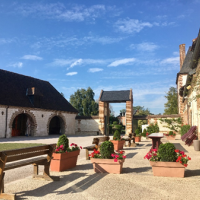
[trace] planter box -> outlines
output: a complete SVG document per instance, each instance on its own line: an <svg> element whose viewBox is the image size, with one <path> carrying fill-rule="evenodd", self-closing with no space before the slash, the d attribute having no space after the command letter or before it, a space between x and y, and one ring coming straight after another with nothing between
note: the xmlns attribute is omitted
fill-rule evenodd
<svg viewBox="0 0 200 200"><path fill-rule="evenodd" d="M156 162L150 161L150 165L152 166L153 174L154 176L171 177L178 177L183 178L184 176L185 170L185 166L178 162Z"/></svg>
<svg viewBox="0 0 200 200"><path fill-rule="evenodd" d="M76 166L78 156L80 152L80 150L76 150L78 151L74 151L65 153L53 153L52 157L54 158L51 161L50 167L51 171L55 171L59 172L64 171L68 169L72 168Z"/></svg>
<svg viewBox="0 0 200 200"><path fill-rule="evenodd" d="M141 142L141 137L139 136L135 136L135 142Z"/></svg>
<svg viewBox="0 0 200 200"><path fill-rule="evenodd" d="M176 136L169 135L171 136L166 136L167 140L175 140L175 138Z"/></svg>
<svg viewBox="0 0 200 200"><path fill-rule="evenodd" d="M126 159L120 160L117 161L119 162L114 162L114 159L102 159L96 158L92 158L90 159L93 164L94 171L97 173L105 173L120 174L122 171L123 163L125 160Z"/></svg>
<svg viewBox="0 0 200 200"><path fill-rule="evenodd" d="M119 140L111 140L111 142L112 142L114 146L114 150L122 150L123 148L123 146L125 142L125 140L117 141Z"/></svg>

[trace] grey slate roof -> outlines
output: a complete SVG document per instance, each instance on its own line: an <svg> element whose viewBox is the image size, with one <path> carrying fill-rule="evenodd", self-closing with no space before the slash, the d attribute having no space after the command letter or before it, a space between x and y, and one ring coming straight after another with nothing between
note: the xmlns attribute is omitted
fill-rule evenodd
<svg viewBox="0 0 200 200"><path fill-rule="evenodd" d="M31 77L11 72L3 70L0 69L0 105L4 105L22 107L39 108L32 104L30 100L26 94L27 92L27 88L31 88L34 87L38 89L41 95L41 101L39 109L40 108L50 110L55 110L72 112L77 113L78 111L59 93L49 82Z"/></svg>
<svg viewBox="0 0 200 200"><path fill-rule="evenodd" d="M130 96L130 90L122 90L120 91L103 91L101 97L100 96L100 101L105 102L123 102L130 101L129 94Z"/></svg>
<svg viewBox="0 0 200 200"><path fill-rule="evenodd" d="M193 54L192 50L191 52L191 47L189 47L188 51L185 58L183 65L179 73L180 74L187 74L193 69L190 68L190 64L192 60Z"/></svg>

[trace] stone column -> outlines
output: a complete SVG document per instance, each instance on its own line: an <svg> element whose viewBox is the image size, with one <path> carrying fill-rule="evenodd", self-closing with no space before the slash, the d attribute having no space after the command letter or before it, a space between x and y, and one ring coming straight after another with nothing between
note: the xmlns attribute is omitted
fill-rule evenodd
<svg viewBox="0 0 200 200"><path fill-rule="evenodd" d="M99 132L100 134L104 134L104 122L105 124L104 119L105 107L105 103L101 101L99 101Z"/></svg>
<svg viewBox="0 0 200 200"><path fill-rule="evenodd" d="M129 96L130 101L126 101L126 135L128 135L128 134L133 132L133 101L132 88L130 91L130 98Z"/></svg>

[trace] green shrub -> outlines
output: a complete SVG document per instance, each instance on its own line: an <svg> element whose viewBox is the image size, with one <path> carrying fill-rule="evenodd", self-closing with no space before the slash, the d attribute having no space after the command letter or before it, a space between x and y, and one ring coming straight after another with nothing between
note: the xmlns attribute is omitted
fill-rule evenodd
<svg viewBox="0 0 200 200"><path fill-rule="evenodd" d="M111 154L114 153L114 146L112 142L110 141L106 141L102 143L100 147L100 151L101 157L107 159L111 159L111 157L112 159Z"/></svg>
<svg viewBox="0 0 200 200"><path fill-rule="evenodd" d="M160 159L160 161L167 162L175 162L177 159L177 153L175 151L176 148L175 148L174 144L170 143L166 143L164 144L160 144L159 148L158 149L158 156Z"/></svg>
<svg viewBox="0 0 200 200"><path fill-rule="evenodd" d="M61 144L62 146L63 144L65 152L69 147L69 142L67 136L64 134L60 136L57 143L58 148Z"/></svg>
<svg viewBox="0 0 200 200"><path fill-rule="evenodd" d="M147 132L151 134L152 133L158 133L159 131L159 125L158 127L157 122L154 126L154 124L150 124L147 128Z"/></svg>
<svg viewBox="0 0 200 200"><path fill-rule="evenodd" d="M117 121L113 121L113 125L118 125L118 122Z"/></svg>
<svg viewBox="0 0 200 200"><path fill-rule="evenodd" d="M187 133L190 128L190 125L184 125L182 127L181 125L180 133L182 137L185 133Z"/></svg>
<svg viewBox="0 0 200 200"><path fill-rule="evenodd" d="M144 137L146 137L147 130L145 129L144 128L142 135Z"/></svg>
<svg viewBox="0 0 200 200"><path fill-rule="evenodd" d="M115 130L113 137L113 140L120 140L121 139L120 132L119 130Z"/></svg>
<svg viewBox="0 0 200 200"><path fill-rule="evenodd" d="M173 131L169 131L168 135L171 136L175 136L176 135Z"/></svg>
<svg viewBox="0 0 200 200"><path fill-rule="evenodd" d="M114 127L115 129L120 131L121 134L122 126L123 125L114 125Z"/></svg>
<svg viewBox="0 0 200 200"><path fill-rule="evenodd" d="M135 130L136 136L140 136L140 131L141 130L137 129Z"/></svg>

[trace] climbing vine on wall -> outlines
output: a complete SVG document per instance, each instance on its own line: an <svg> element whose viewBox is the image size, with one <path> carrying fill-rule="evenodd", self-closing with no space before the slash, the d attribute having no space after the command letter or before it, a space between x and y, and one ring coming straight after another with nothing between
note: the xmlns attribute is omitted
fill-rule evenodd
<svg viewBox="0 0 200 200"><path fill-rule="evenodd" d="M163 127L166 127L173 131L174 131L178 132L181 127L182 123L182 118L180 117L178 118L173 118L167 119L169 118L163 119L164 118L159 119L161 124L164 123L168 124L167 125Z"/></svg>

